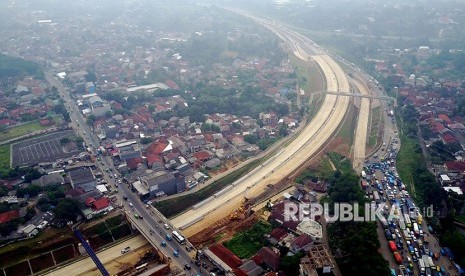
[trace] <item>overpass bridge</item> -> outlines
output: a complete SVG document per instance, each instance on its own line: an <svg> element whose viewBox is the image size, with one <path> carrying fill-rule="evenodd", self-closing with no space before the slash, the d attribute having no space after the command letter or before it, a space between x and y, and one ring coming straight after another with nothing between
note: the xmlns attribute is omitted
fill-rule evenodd
<svg viewBox="0 0 465 276"><path fill-rule="evenodd" d="M351 92L331 91L318 91L316 92L311 93L314 94L326 94L342 96L357 97L362 98L366 98L383 100L396 102L396 98L388 96L374 95L370 95L355 93Z"/></svg>
<svg viewBox="0 0 465 276"><path fill-rule="evenodd" d="M313 101L314 96L324 94L334 95L350 97L363 98L375 99L388 101L392 101L394 106L397 106L397 99L393 97L388 96L376 95L372 95L355 93L351 91L347 92L348 91L330 91L325 90L321 91L311 92L309 103L311 104Z"/></svg>

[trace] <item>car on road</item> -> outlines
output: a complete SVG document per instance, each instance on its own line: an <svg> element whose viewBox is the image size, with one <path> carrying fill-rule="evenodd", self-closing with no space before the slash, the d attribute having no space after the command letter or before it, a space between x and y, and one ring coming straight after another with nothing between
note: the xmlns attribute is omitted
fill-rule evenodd
<svg viewBox="0 0 465 276"><path fill-rule="evenodd" d="M191 270L191 266L190 265L186 263L184 267L186 268L184 269Z"/></svg>
<svg viewBox="0 0 465 276"><path fill-rule="evenodd" d="M170 229L169 225L165 223L164 226L165 229Z"/></svg>
<svg viewBox="0 0 465 276"><path fill-rule="evenodd" d="M124 254L130 251L132 249L129 247L129 246L122 249L121 250L121 254Z"/></svg>
<svg viewBox="0 0 465 276"><path fill-rule="evenodd" d="M179 251L178 250L174 250L173 253L173 254L175 257L179 257Z"/></svg>
<svg viewBox="0 0 465 276"><path fill-rule="evenodd" d="M159 244L163 247L166 247L166 243L167 242L163 241Z"/></svg>
<svg viewBox="0 0 465 276"><path fill-rule="evenodd" d="M133 205L130 201L129 206L132 207L133 207Z"/></svg>
<svg viewBox="0 0 465 276"><path fill-rule="evenodd" d="M124 200L128 200L128 197L124 195L123 198Z"/></svg>

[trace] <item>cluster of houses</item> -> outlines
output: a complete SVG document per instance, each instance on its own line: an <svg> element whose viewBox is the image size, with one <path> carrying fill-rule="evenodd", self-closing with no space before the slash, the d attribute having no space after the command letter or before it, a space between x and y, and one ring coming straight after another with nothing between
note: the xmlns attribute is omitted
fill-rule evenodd
<svg viewBox="0 0 465 276"><path fill-rule="evenodd" d="M215 244L202 251L212 262L223 270L228 275L275 275L279 272L282 258L280 248L284 247L288 249L287 255L290 256L300 252L304 253L304 257L300 259L300 264L299 268L301 275L334 275L334 261L329 250L322 240L323 236L322 227L320 223L309 218L299 221L292 221L286 220L284 216L285 207L286 203L309 202L316 200L313 192L309 194L296 189L289 193L285 193L283 199L273 204L269 204L270 211L265 216L268 221L275 227L266 237L267 241L267 246L262 247L255 255L248 259L243 260L238 257L231 251L221 244Z"/></svg>
<svg viewBox="0 0 465 276"><path fill-rule="evenodd" d="M11 91L3 90L0 87L0 127L8 127L13 126L19 123L36 119L41 118L40 124L47 127L56 123L52 120L48 120L46 116L55 114L54 111L54 107L61 104L58 94L50 91L48 84L44 81L31 78L25 78L17 83L15 88Z"/></svg>

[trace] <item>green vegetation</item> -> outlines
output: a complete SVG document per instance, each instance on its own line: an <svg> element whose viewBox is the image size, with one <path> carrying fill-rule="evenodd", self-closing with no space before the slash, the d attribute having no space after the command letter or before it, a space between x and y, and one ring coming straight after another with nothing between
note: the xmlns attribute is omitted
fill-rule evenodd
<svg viewBox="0 0 465 276"><path fill-rule="evenodd" d="M73 199L69 199L67 198L60 201L54 210L55 213L57 218L69 220L76 221L77 216L81 214L80 209L79 202Z"/></svg>
<svg viewBox="0 0 465 276"><path fill-rule="evenodd" d="M44 130L50 128L50 126L41 126L39 120L34 120L36 121L27 122L20 125L9 128L0 133L0 142L6 141L7 140L12 139L31 133L35 131ZM56 116L52 118L55 120L56 124L57 123L61 122L60 116Z"/></svg>
<svg viewBox="0 0 465 276"><path fill-rule="evenodd" d="M2 171L3 172L7 171L10 167L10 154L11 146L10 144L6 144L4 145L0 145L0 175Z"/></svg>
<svg viewBox="0 0 465 276"><path fill-rule="evenodd" d="M255 223L252 228L242 232L236 233L233 238L229 241L224 244L229 249L241 259L245 259L249 258L258 252L261 247L265 246L266 239L265 235L270 233L273 228L268 222L260 221Z"/></svg>
<svg viewBox="0 0 465 276"><path fill-rule="evenodd" d="M429 172L419 144L417 135L418 125L418 113L412 105L408 104L400 108L397 113L399 117L401 146L397 159L397 164L398 172L401 178L415 197L417 203L421 206L425 206L433 204L434 208L438 211L446 197L446 193L440 186L433 175Z"/></svg>
<svg viewBox="0 0 465 276"><path fill-rule="evenodd" d="M154 203L154 207L158 209L163 215L167 217L171 217L183 212L184 211L195 204L209 197L218 191L230 184L244 175L249 172L259 164L264 162L264 157L253 161L239 169L210 184L209 185L194 193L170 199L159 202Z"/></svg>
<svg viewBox="0 0 465 276"><path fill-rule="evenodd" d="M368 144L370 147L374 147L376 144L380 133L381 121L381 115L382 109L381 111L381 106L380 106L373 108L371 111L371 123Z"/></svg>
<svg viewBox="0 0 465 276"><path fill-rule="evenodd" d="M26 76L34 76L40 78L44 77L43 73L40 68L39 65L33 62L24 60L24 59L13 57L2 54L0 54L0 82L9 79L7 78L12 78L19 79Z"/></svg>
<svg viewBox="0 0 465 276"><path fill-rule="evenodd" d="M372 222L340 222L338 221L328 225L328 232L329 242L331 249L335 255L336 260L343 275L388 275L388 264L377 250L380 246L376 229L376 223ZM359 185L359 178L353 170L347 171L337 170L329 181L330 187L328 192L329 196L330 206L335 203L344 202L352 203L357 202L362 205L365 201L364 194ZM343 168L346 167L345 161L341 160L338 164ZM359 212L363 215L363 209Z"/></svg>
<svg viewBox="0 0 465 276"><path fill-rule="evenodd" d="M333 174L334 172L330 163L331 162L328 156L324 155L320 160L320 162L315 170L310 170L308 169L299 174L300 175L296 177L295 182L302 184L303 184L305 180L309 180L313 182L316 182L321 179L325 180L330 178Z"/></svg>
<svg viewBox="0 0 465 276"><path fill-rule="evenodd" d="M349 107L348 112L345 116L345 118L342 125L339 130L338 135L338 136L342 137L343 141L349 145L353 145L355 137L355 132L357 121L357 116L355 110L353 106Z"/></svg>

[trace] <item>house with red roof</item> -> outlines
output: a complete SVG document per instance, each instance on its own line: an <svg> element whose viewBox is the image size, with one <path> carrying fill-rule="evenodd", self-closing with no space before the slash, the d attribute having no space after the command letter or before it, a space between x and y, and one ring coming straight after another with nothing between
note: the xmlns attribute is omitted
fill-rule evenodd
<svg viewBox="0 0 465 276"><path fill-rule="evenodd" d="M446 133L441 135L441 140L442 140L444 144L450 144L457 143L458 141L456 137L455 139L455 136L450 133Z"/></svg>
<svg viewBox="0 0 465 276"><path fill-rule="evenodd" d="M241 259L228 249L224 246L221 244L215 244L204 251L205 255L211 259L212 259L213 263L220 267L224 270L227 271L231 271L239 267L243 263Z"/></svg>
<svg viewBox="0 0 465 276"><path fill-rule="evenodd" d="M141 157L136 157L134 158L126 159L126 163L128 168L131 170L137 170L139 164L143 164L144 163L144 159Z"/></svg>
<svg viewBox="0 0 465 276"><path fill-rule="evenodd" d="M200 151L198 152L193 153L193 155L198 161L205 162L209 160L214 156L207 151Z"/></svg>
<svg viewBox="0 0 465 276"><path fill-rule="evenodd" d="M174 89L178 90L179 88L179 86L172 80L168 80L164 83L171 89Z"/></svg>
<svg viewBox="0 0 465 276"><path fill-rule="evenodd" d="M459 173L463 175L465 174L465 162L455 161L447 161L444 163L444 167L447 172L455 172Z"/></svg>
<svg viewBox="0 0 465 276"><path fill-rule="evenodd" d="M447 124L451 124L452 122L450 118L445 114L439 114L438 117L440 119L445 123Z"/></svg>
<svg viewBox="0 0 465 276"><path fill-rule="evenodd" d="M105 197L103 197L99 199L94 201L92 207L94 208L92 208L95 212L99 212L103 211L109 207L110 206L110 202L109 198Z"/></svg>
<svg viewBox="0 0 465 276"><path fill-rule="evenodd" d="M4 118L6 119L1 119L0 122L0 126L10 126L15 124L16 122L8 118Z"/></svg>
<svg viewBox="0 0 465 276"><path fill-rule="evenodd" d="M156 155L160 155L165 152L168 152L172 150L172 147L169 146L171 145L167 142L155 141L157 142L154 142L145 149L146 152L152 154Z"/></svg>
<svg viewBox="0 0 465 276"><path fill-rule="evenodd" d="M258 255L262 258L263 262L269 269L273 271L277 271L279 269L280 263L280 256L272 249L268 247L263 247L258 251L257 255Z"/></svg>
<svg viewBox="0 0 465 276"><path fill-rule="evenodd" d="M6 212L0 214L0 224L5 223L18 218L20 217L20 213L18 208L17 210L14 210Z"/></svg>
<svg viewBox="0 0 465 276"><path fill-rule="evenodd" d="M295 253L302 251L307 251L309 247L313 244L314 240L308 235L306 234L302 234L291 242L290 250Z"/></svg>
<svg viewBox="0 0 465 276"><path fill-rule="evenodd" d="M283 228L279 227L272 230L272 231L269 235L269 236L268 240L273 244L277 244L281 242L288 234L288 232Z"/></svg>
<svg viewBox="0 0 465 276"><path fill-rule="evenodd" d="M272 209L271 213L268 219L270 222L274 222L279 224L283 228L295 232L300 221L298 220L299 216L299 210L297 210L296 215L297 220L293 220L292 218L285 218L284 213L285 208L285 204L291 202L289 201L281 201L273 206Z"/></svg>
<svg viewBox="0 0 465 276"><path fill-rule="evenodd" d="M94 197L88 197L85 201L85 205L91 208L94 213L94 214L106 211L110 207L110 202L109 198L105 197L103 197L99 199L96 200Z"/></svg>

